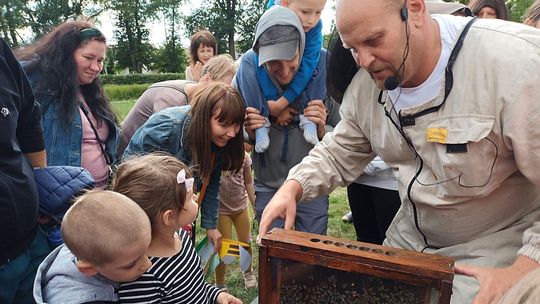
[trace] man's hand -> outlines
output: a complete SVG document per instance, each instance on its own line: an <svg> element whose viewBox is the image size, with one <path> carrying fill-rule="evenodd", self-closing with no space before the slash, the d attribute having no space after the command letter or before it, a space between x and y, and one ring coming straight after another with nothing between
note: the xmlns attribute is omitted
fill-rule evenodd
<svg viewBox="0 0 540 304"><path fill-rule="evenodd" d="M513 265L505 268L497 268L481 267L469 265L455 265L455 270L456 274L460 274L468 276L474 277L480 282L480 289L472 304L481 304L496 303L503 294L520 280L524 276L529 272L539 267L540 267L540 264L525 256L519 255Z"/></svg>
<svg viewBox="0 0 540 304"><path fill-rule="evenodd" d="M295 114L296 116L297 112L297 111L291 107L289 106L282 111L280 113L276 118L276 124L280 126L286 126L290 124Z"/></svg>
<svg viewBox="0 0 540 304"><path fill-rule="evenodd" d="M218 304L242 304L242 301L231 295L225 292L220 292L217 297L216 302Z"/></svg>
<svg viewBox="0 0 540 304"><path fill-rule="evenodd" d="M245 129L248 134L251 141L255 141L255 134L254 130L260 128L261 126L262 128L265 123L265 117L259 114L261 113L256 109L252 107L247 107L246 110L246 114L244 124Z"/></svg>
<svg viewBox="0 0 540 304"><path fill-rule="evenodd" d="M291 229L293 228L296 215L296 203L300 198L302 194L301 184L294 180L289 180L283 184L273 197L265 208L263 212L259 226L259 234L257 238L257 242L260 243L260 239L267 233L273 221L278 218L282 218L285 220L284 227L286 229Z"/></svg>
<svg viewBox="0 0 540 304"><path fill-rule="evenodd" d="M206 232L208 239L212 244L214 248L214 252L219 252L219 251L221 244L222 236L218 229L207 229Z"/></svg>
<svg viewBox="0 0 540 304"><path fill-rule="evenodd" d="M322 100L313 100L308 103L308 106L304 110L304 116L309 120L313 122L317 125L317 134L320 141L325 135L325 129L327 114L326 108Z"/></svg>

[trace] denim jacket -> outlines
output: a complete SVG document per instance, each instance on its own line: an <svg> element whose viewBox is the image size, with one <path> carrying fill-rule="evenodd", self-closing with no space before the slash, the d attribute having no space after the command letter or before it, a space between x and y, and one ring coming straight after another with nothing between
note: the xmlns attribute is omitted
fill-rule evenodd
<svg viewBox="0 0 540 304"><path fill-rule="evenodd" d="M123 155L124 159L134 155L139 155L156 151L164 151L168 152L189 166L192 162L188 147L186 146L187 132L191 122L191 116L190 114L191 106L172 107L168 108L154 114L136 131L131 140ZM201 206L201 224L204 229L213 229L217 228L218 197L220 184L222 163L222 156L218 147L212 145L212 149L216 152L216 158L214 167ZM202 182L198 176L195 176L199 190Z"/></svg>
<svg viewBox="0 0 540 304"><path fill-rule="evenodd" d="M63 165L81 167L82 134L82 123L79 108L75 108L75 112L73 116L73 120L67 128L62 123L60 105L57 101L58 97L52 91L41 95L36 101L41 105L42 111L42 119L46 149L47 163L49 166L56 165ZM116 149L118 141L118 130L116 124L110 118L94 113L95 117L100 117L107 124L109 131L108 137L105 141L105 150L113 164L116 160ZM32 87L36 92L41 76L41 72L37 70L27 74ZM22 63L24 68L26 63Z"/></svg>

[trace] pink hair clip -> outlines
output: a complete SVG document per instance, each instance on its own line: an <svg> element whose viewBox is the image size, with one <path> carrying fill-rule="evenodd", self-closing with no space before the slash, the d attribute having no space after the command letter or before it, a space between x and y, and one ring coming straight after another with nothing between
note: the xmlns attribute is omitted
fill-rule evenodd
<svg viewBox="0 0 540 304"><path fill-rule="evenodd" d="M187 192L193 191L194 178L186 178L186 172L183 168L182 170L178 172L177 177L177 183L180 184L185 184L186 190Z"/></svg>

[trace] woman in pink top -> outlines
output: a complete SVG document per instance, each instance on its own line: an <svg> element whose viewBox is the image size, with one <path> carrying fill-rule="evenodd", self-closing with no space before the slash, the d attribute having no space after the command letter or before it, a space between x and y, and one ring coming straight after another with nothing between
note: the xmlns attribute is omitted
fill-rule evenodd
<svg viewBox="0 0 540 304"><path fill-rule="evenodd" d="M48 165L65 165L83 167L93 175L96 187L105 188L108 180L110 166L114 164L117 141L116 118L109 101L105 96L99 75L103 68L106 49L106 40L102 33L89 22L81 21L69 21L58 26L42 38L15 53L22 63L35 93L36 101L41 104Z"/></svg>

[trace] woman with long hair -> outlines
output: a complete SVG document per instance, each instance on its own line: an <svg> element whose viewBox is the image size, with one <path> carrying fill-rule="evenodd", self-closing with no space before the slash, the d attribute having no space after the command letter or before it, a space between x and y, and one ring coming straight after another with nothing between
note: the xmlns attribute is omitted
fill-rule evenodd
<svg viewBox="0 0 540 304"><path fill-rule="evenodd" d="M136 155L145 154L156 151L168 152L193 168L195 177L200 190L199 201L201 208L201 225L206 231L209 239L217 250L220 246L221 240L221 235L217 229L218 195L222 171L236 171L242 169L244 157L244 140L243 133L239 131L244 122L245 108L243 99L235 89L228 85L216 82L211 84L197 93L190 105L167 108L153 115L136 131L124 152L123 159Z"/></svg>
<svg viewBox="0 0 540 304"><path fill-rule="evenodd" d="M83 167L93 175L96 187L105 188L107 184L111 166L115 161L117 138L116 118L109 101L105 95L99 75L103 67L106 49L106 40L103 34L88 21L69 21L58 26L42 38L28 46L16 51L17 58L21 61L28 76L37 100L41 106L48 165L65 165Z"/></svg>

